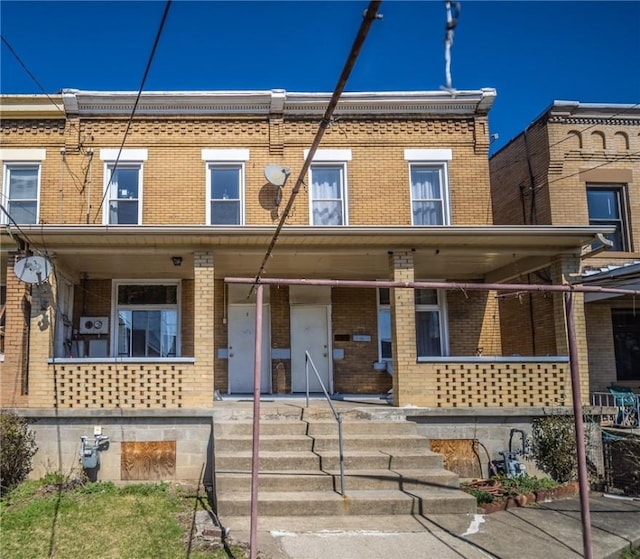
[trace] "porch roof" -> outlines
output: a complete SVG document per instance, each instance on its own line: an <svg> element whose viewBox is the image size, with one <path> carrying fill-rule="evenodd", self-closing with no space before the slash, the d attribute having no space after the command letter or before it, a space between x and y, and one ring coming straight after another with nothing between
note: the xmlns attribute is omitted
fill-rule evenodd
<svg viewBox="0 0 640 559"><path fill-rule="evenodd" d="M388 253L402 251L414 251L416 278L470 279L494 282L505 281L548 265L555 256L571 254L577 255L612 231L612 227L580 226L433 226L426 227L352 226L342 227L284 226L266 270L266 276L299 277L369 278L388 277ZM34 225L6 226L0 235L3 253L16 247L10 236L30 240L41 252L45 247L48 255L54 257L57 265L70 272L85 273L92 278L135 277L193 277L193 251L209 250L214 253L216 276L256 274L276 226L220 226ZM173 265L171 256L182 256L182 264L178 267Z"/></svg>

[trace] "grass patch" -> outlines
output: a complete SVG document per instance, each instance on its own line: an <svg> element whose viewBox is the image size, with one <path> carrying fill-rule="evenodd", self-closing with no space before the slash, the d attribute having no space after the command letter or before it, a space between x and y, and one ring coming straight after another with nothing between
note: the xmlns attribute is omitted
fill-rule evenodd
<svg viewBox="0 0 640 559"><path fill-rule="evenodd" d="M97 559L174 559L182 556L191 559L225 559L231 556L223 549L195 545L190 541L191 523L197 510L205 510L206 501L186 494L166 484L131 485L119 487L107 482L74 485L58 479L59 483L25 482L3 497L0 508L2 558L11 559L39 559L49 557L60 559L92 558ZM232 553L237 558L246 557L245 551L237 546Z"/></svg>
<svg viewBox="0 0 640 559"><path fill-rule="evenodd" d="M620 554L620 559L640 559L640 549L628 549L624 551Z"/></svg>

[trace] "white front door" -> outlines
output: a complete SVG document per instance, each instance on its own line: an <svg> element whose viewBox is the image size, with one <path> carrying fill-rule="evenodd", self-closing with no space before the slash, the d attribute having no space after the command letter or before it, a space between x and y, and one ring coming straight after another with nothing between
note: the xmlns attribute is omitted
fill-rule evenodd
<svg viewBox="0 0 640 559"><path fill-rule="evenodd" d="M255 304L230 304L228 308L228 369L229 381L228 385L229 393L240 394L254 393L255 325ZM261 393L271 393L270 327L270 312L269 305L263 305L262 349L261 370Z"/></svg>
<svg viewBox="0 0 640 559"><path fill-rule="evenodd" d="M292 371L292 392L306 392L305 351L308 351L315 366L328 392L332 394L331 363L330 357L331 351L329 340L329 307L325 305L291 305L291 349ZM309 392L322 392L321 387L313 370L310 365L309 372Z"/></svg>

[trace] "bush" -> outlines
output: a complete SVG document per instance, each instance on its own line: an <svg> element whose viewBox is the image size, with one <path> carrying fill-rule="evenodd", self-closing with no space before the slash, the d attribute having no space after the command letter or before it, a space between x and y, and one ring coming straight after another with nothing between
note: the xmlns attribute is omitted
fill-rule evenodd
<svg viewBox="0 0 640 559"><path fill-rule="evenodd" d="M557 482L563 483L575 480L577 475L577 466L575 433L573 417L564 415L554 415L534 419L532 423L532 454L538 468L548 474Z"/></svg>
<svg viewBox="0 0 640 559"><path fill-rule="evenodd" d="M35 435L28 427L27 420L8 410L0 410L0 489L4 492L22 482L32 470L32 459L37 451L37 446L35 442Z"/></svg>

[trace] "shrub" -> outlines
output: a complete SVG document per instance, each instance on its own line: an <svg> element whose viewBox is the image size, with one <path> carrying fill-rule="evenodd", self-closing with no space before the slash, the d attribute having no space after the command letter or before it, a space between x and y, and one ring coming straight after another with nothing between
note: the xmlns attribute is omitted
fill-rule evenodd
<svg viewBox="0 0 640 559"><path fill-rule="evenodd" d="M574 423L572 416L558 415L535 418L532 423L532 454L538 468L550 475L555 481L562 483L575 480L577 475L577 465Z"/></svg>
<svg viewBox="0 0 640 559"><path fill-rule="evenodd" d="M32 470L32 459L37 450L34 431L29 430L27 421L10 410L0 410L0 488L3 492L21 483Z"/></svg>

